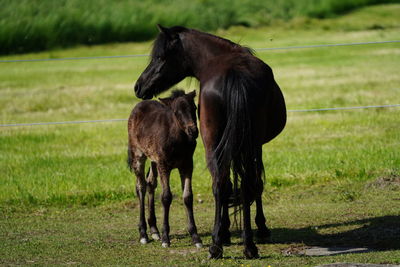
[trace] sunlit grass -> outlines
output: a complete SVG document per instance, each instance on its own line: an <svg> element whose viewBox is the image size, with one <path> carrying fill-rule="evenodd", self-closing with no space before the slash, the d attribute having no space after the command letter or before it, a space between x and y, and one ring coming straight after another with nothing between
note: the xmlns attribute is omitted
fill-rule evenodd
<svg viewBox="0 0 400 267"><path fill-rule="evenodd" d="M126 152L126 126L124 122L90 124L1 128L0 141L2 178L0 182L0 202L46 203L81 203L100 202L107 199L131 198L134 194L134 178L128 171L125 164ZM339 179L367 179L391 172L398 172L399 160L399 139L398 108L387 109L308 113L288 113L288 123L283 133L275 140L264 147L264 159L266 166L267 184L278 187L305 183L310 184ZM2 123L12 123L126 118L137 101L134 96L132 86L148 61L146 57L135 58L24 63L2 63L0 75L0 111ZM340 107L400 103L399 49L398 44L375 45L269 51L260 51L256 54L273 68L275 76L285 95L288 109L301 109L327 107ZM273 42L274 47L301 44L315 44L328 42L353 42L394 40L400 37L398 29L347 32L303 29L287 30L283 27L252 30L237 28L222 32L223 36L234 40L242 36L241 43L253 47L267 46L270 31L277 35ZM86 47L21 56L13 58L58 58L67 57L148 53L151 42L136 44L127 44ZM194 192L210 195L210 176L206 168L203 148L200 139L195 155ZM339 24L344 21L359 21L363 16L363 12L357 12L354 19L350 16L330 20ZM178 85L188 90L198 87L198 83L190 79ZM173 178L174 191L179 191L178 179ZM386 5L375 9L388 11ZM393 13L399 7L394 4ZM373 12L368 8L365 13Z"/></svg>

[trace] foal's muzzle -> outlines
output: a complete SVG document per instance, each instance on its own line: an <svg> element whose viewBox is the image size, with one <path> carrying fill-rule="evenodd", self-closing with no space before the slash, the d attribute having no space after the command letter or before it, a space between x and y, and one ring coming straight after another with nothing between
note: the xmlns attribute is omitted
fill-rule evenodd
<svg viewBox="0 0 400 267"><path fill-rule="evenodd" d="M187 130L186 130L189 137L193 139L196 139L198 136L198 130L197 126L191 126L187 127Z"/></svg>

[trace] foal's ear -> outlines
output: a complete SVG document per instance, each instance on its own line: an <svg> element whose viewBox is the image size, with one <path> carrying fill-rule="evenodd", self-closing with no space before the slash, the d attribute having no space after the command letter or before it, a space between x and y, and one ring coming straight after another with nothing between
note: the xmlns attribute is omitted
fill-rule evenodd
<svg viewBox="0 0 400 267"><path fill-rule="evenodd" d="M170 106L172 102L172 98L159 98L160 102L167 106Z"/></svg>
<svg viewBox="0 0 400 267"><path fill-rule="evenodd" d="M187 95L187 96L193 99L196 97L196 91L195 90L191 92L185 95Z"/></svg>

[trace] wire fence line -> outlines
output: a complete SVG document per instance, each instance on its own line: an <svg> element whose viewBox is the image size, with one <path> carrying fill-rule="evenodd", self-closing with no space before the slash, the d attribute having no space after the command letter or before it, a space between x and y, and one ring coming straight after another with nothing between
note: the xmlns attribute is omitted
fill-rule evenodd
<svg viewBox="0 0 400 267"><path fill-rule="evenodd" d="M294 46L280 47L262 48L258 48L253 50L263 52L261 51L282 50L296 49L317 48L338 47L347 46L370 45L383 44L396 43L400 43L400 40L391 40L389 41L382 41L366 42L346 43L326 44L312 45ZM38 59L5 60L0 60L0 63L8 63L29 62L63 61L74 60L78 60L101 59L110 59L129 58L133 58L148 57L150 54L136 54L132 55L127 55L105 56L81 57L52 58Z"/></svg>
<svg viewBox="0 0 400 267"><path fill-rule="evenodd" d="M0 127L12 127L33 126L56 125L69 124L82 124L89 123L112 122L125 122L128 120L126 119L103 119L101 120L94 120L72 121L50 122L25 123L0 124ZM345 107L322 108L314 109L291 110L287 110L287 112L307 112L330 111L337 111L362 109L381 108L387 108L400 107L400 104L391 104L389 105L375 105L367 106Z"/></svg>

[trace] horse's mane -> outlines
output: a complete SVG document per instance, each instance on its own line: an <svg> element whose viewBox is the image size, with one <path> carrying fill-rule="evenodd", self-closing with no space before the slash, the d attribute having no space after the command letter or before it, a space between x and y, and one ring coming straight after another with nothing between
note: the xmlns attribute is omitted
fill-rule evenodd
<svg viewBox="0 0 400 267"><path fill-rule="evenodd" d="M254 50L248 47L240 45L241 44L236 43L224 38L208 33L199 31L192 29L192 31L197 32L195 33L201 34L215 40L228 46L236 50L243 50L253 55L254 54Z"/></svg>
<svg viewBox="0 0 400 267"><path fill-rule="evenodd" d="M243 46L237 43L235 43L227 39L208 33L199 31L194 29L190 29L180 26L176 26L169 28L169 31L174 34L178 34L184 32L190 32L195 33L199 35L205 36L229 47L235 50L244 51L248 53L253 55L254 51L251 48ZM161 56L163 56L167 47L168 42L168 38L163 32L159 33L154 42L152 50L151 57L154 58Z"/></svg>

